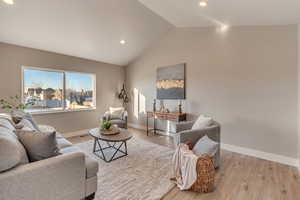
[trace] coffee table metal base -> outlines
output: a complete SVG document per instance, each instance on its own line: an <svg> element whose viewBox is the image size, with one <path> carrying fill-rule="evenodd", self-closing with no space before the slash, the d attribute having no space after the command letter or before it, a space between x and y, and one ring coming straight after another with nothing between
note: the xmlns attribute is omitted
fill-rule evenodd
<svg viewBox="0 0 300 200"><path fill-rule="evenodd" d="M108 146L104 147L101 144L100 139L95 138L94 142L93 153L98 157L108 163L112 161L123 157L128 155L127 150L127 145L126 141L118 142L106 142ZM114 150L113 154L109 160L107 157L105 154L104 150L106 150L107 149L112 149ZM124 146L125 151L121 150L122 146ZM116 156L118 152L122 154L116 157Z"/></svg>

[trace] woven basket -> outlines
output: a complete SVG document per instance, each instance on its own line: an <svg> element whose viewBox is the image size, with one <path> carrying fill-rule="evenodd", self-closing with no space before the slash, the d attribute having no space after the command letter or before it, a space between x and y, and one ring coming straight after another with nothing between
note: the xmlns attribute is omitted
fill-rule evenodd
<svg viewBox="0 0 300 200"><path fill-rule="evenodd" d="M199 157L197 161L197 168L196 166L197 174L197 179L190 189L191 190L197 192L204 193L213 192L214 188L215 169L213 161L213 158L209 156L210 155L206 153L204 154L208 156L206 157Z"/></svg>

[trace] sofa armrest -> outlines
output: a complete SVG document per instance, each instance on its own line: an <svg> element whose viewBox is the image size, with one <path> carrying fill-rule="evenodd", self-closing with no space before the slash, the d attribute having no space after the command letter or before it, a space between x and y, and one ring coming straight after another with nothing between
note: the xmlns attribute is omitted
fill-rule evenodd
<svg viewBox="0 0 300 200"><path fill-rule="evenodd" d="M128 116L128 112L126 111L124 111L122 116L122 120L126 121L125 122L125 127L123 128L127 129Z"/></svg>
<svg viewBox="0 0 300 200"><path fill-rule="evenodd" d="M187 130L183 131L182 131L176 134L174 140L175 138L175 145L177 146L181 143L191 142L193 147L199 139L206 135L211 139L215 141L216 142L220 143L220 126L218 125L213 125L202 129Z"/></svg>
<svg viewBox="0 0 300 200"><path fill-rule="evenodd" d="M129 112L125 111L123 113L123 120L126 120L124 119L128 117L128 113Z"/></svg>
<svg viewBox="0 0 300 200"><path fill-rule="evenodd" d="M102 120L105 121L109 121L110 119L110 112L108 111L106 111L102 117Z"/></svg>
<svg viewBox="0 0 300 200"><path fill-rule="evenodd" d="M122 120L126 121L128 117L128 112L126 111L124 111L122 115Z"/></svg>
<svg viewBox="0 0 300 200"><path fill-rule="evenodd" d="M177 133L180 132L187 130L190 130L192 127L194 123L194 121L182 121L184 122L180 122L176 124L176 131Z"/></svg>
<svg viewBox="0 0 300 200"><path fill-rule="evenodd" d="M47 159L19 166L0 174L0 200L12 199L25 200L55 200L79 200L84 198L85 194L85 157L83 153L79 152L70 154L62 155Z"/></svg>

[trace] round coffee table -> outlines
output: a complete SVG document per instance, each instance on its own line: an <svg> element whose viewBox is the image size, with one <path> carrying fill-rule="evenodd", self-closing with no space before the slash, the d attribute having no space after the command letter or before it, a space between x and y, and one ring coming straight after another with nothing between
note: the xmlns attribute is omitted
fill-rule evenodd
<svg viewBox="0 0 300 200"><path fill-rule="evenodd" d="M95 128L90 130L89 129L89 134L94 138L94 142L93 153L100 158L106 162L110 162L112 161L128 155L127 150L127 141L133 137L132 133L125 129L120 129L120 133L115 135L105 135L101 134L101 130L99 128ZM106 154L107 154L105 150L113 150L113 155L108 159ZM117 153L121 154L122 155L117 155ZM125 147L122 149L123 145Z"/></svg>

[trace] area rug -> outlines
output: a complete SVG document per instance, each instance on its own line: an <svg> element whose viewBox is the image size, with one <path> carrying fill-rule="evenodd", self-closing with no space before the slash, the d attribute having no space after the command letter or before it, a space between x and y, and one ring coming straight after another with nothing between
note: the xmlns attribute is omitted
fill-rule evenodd
<svg viewBox="0 0 300 200"><path fill-rule="evenodd" d="M159 200L174 187L174 184L169 180L171 176L170 172L171 170L171 162L173 151L172 149L145 141L135 137L128 141L128 156L120 158L120 159L107 163L103 161L92 153L93 146L93 142L92 140L82 143L77 144L83 151L95 159L99 162L98 183L98 188L95 200Z"/></svg>

